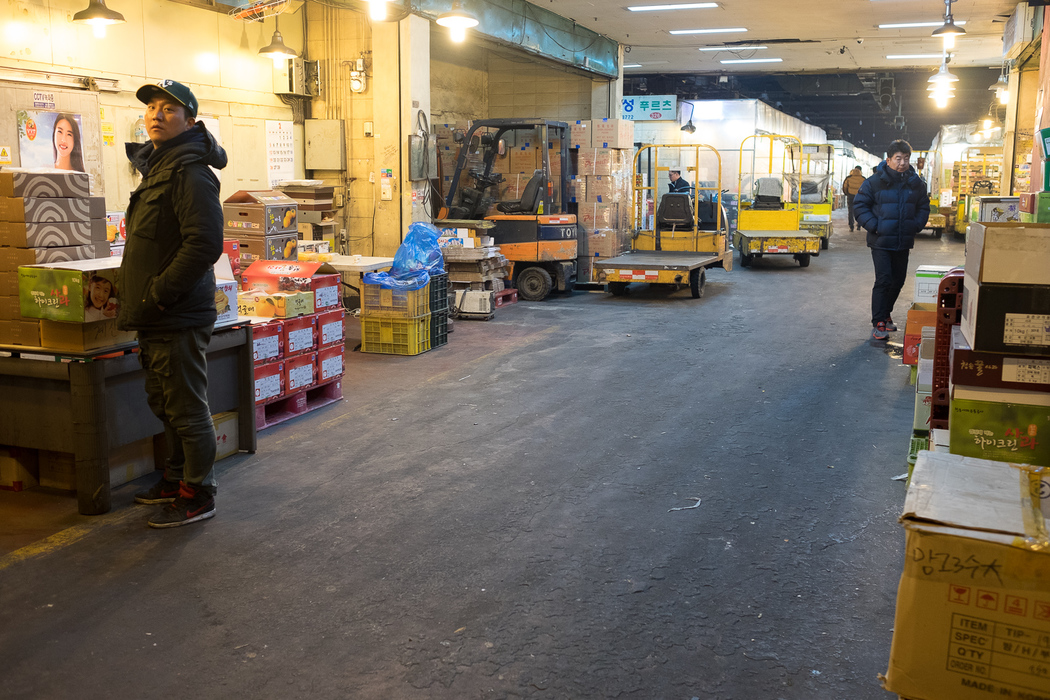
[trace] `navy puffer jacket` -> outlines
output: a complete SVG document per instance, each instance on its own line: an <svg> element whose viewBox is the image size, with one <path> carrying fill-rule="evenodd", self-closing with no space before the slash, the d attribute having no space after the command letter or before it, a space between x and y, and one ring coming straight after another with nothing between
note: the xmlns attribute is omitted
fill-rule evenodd
<svg viewBox="0 0 1050 700"><path fill-rule="evenodd" d="M864 182L854 200L854 214L857 222L867 231L866 243L869 248L892 250L907 250L913 248L915 235L925 227L930 214L929 197L926 184L911 166L904 174L891 169L884 160L877 167L875 173Z"/></svg>

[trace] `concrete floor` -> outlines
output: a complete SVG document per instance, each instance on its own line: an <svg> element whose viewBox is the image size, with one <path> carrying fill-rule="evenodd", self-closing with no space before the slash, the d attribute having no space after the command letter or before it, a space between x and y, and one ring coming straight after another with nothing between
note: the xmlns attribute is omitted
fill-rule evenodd
<svg viewBox="0 0 1050 700"><path fill-rule="evenodd" d="M703 300L641 289L622 299L587 291L500 310L493 322L458 322L447 346L414 359L352 353L341 403L261 433L259 451L220 462L218 515L201 525L155 532L144 525L154 508L132 504L133 485L117 490L110 515L82 519L50 538L0 558L0 698L142 698L170 692L190 698L661 698L690 700L885 698L875 675L886 669L904 538L897 522L905 485L890 478L904 471L914 401L908 372L891 353L869 342L870 257L860 233L849 234L839 210L832 246L804 270L787 258L767 258L750 269L711 272ZM923 235L910 263L961 264L963 242ZM912 292L910 281L894 311L901 328Z"/></svg>

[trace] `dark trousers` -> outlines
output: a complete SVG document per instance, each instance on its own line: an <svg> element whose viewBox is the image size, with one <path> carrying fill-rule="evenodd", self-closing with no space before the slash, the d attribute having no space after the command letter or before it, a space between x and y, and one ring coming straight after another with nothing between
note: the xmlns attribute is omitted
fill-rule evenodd
<svg viewBox="0 0 1050 700"><path fill-rule="evenodd" d="M894 251L871 248L875 272L875 281L873 286L871 303L872 309L872 326L885 321L891 317L894 305L907 278L909 250Z"/></svg>
<svg viewBox="0 0 1050 700"><path fill-rule="evenodd" d="M206 350L214 328L208 327L174 331L138 332L140 361L146 373L145 386L150 409L163 422L168 449L164 478L169 481L181 481L214 494L217 487L212 472L216 451L214 427L207 399L207 371Z"/></svg>
<svg viewBox="0 0 1050 700"><path fill-rule="evenodd" d="M855 195L853 194L846 194L846 198L848 215L848 221L849 227L851 231L855 228L855 221L853 208L853 204Z"/></svg>

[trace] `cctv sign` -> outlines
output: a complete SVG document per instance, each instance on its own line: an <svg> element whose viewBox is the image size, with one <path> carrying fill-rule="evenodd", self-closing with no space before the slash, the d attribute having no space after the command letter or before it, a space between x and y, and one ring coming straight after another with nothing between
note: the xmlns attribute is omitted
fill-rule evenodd
<svg viewBox="0 0 1050 700"><path fill-rule="evenodd" d="M638 121L675 120L677 116L677 95L647 95L645 96L626 96L622 97L621 120Z"/></svg>

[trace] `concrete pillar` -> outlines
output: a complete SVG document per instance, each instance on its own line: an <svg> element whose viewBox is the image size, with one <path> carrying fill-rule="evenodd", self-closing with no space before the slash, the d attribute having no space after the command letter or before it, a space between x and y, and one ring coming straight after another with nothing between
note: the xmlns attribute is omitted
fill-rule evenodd
<svg viewBox="0 0 1050 700"><path fill-rule="evenodd" d="M408 136L420 131L420 112L428 130L432 133L432 128L429 124L431 112L431 78L430 74L431 58L430 40L431 28L430 21L415 15L409 15L400 25L402 61L401 66L401 80L402 168L403 178L402 217L406 234L408 225L415 221L430 221L430 215L425 212L424 201L428 185L427 181L412 182L408 180L409 168Z"/></svg>

